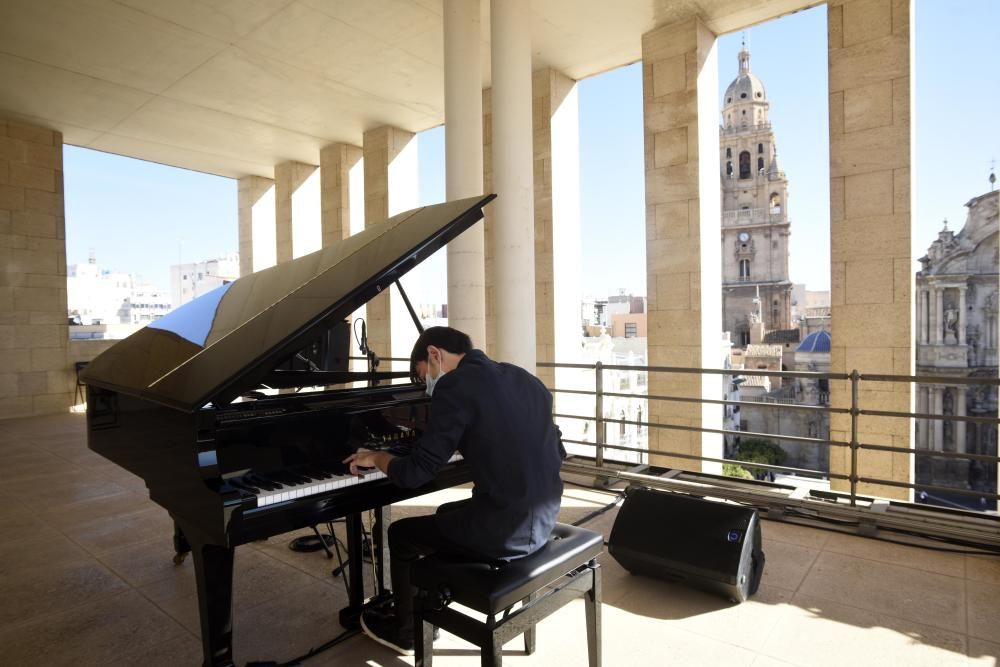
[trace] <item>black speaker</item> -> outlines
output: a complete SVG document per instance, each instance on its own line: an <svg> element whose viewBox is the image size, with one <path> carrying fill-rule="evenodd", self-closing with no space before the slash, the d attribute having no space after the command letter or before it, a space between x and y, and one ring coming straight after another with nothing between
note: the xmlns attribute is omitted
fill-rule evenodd
<svg viewBox="0 0 1000 667"><path fill-rule="evenodd" d="M763 571L765 558L761 545L760 521L756 510L739 505L701 499L676 493L634 487L629 490L615 521L609 540L609 553L626 569L632 573L683 583L720 594L734 602L743 602L757 590Z"/></svg>

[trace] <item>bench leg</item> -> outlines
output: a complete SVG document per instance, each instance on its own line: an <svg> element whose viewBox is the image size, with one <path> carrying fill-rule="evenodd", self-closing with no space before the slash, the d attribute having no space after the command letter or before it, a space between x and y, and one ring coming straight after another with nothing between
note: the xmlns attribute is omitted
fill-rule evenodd
<svg viewBox="0 0 1000 667"><path fill-rule="evenodd" d="M601 667L602 661L601 638L601 579L600 566L593 560L590 565L592 577L592 585L585 597L585 607L587 631L589 667Z"/></svg>
<svg viewBox="0 0 1000 667"><path fill-rule="evenodd" d="M415 667L432 667L433 661L433 637L434 625L423 620L422 615L422 599L418 596L414 601L414 618L413 622L414 634L414 641Z"/></svg>
<svg viewBox="0 0 1000 667"><path fill-rule="evenodd" d="M488 644L481 647L481 667L502 667L502 646L499 642L495 633L492 633L488 641Z"/></svg>
<svg viewBox="0 0 1000 667"><path fill-rule="evenodd" d="M524 647L526 655L530 655L534 653L536 649L536 625L533 624L524 634ZM522 607L527 605L536 598L536 593L532 593L522 600Z"/></svg>

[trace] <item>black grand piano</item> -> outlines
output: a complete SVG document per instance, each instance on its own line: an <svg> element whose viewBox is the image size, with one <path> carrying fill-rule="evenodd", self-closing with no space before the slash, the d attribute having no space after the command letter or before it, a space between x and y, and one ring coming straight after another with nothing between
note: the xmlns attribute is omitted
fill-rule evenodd
<svg viewBox="0 0 1000 667"><path fill-rule="evenodd" d="M483 217L482 209L495 194L411 210L374 225L334 246L244 277L190 302L111 347L86 367L88 447L145 480L151 499L166 509L174 520L177 556L192 553L196 575L205 666L232 665L232 588L234 548L247 542L346 517L350 564L349 606L339 614L342 625L355 625L364 601L361 561L361 512L375 510L376 593L385 594L388 582L387 548L388 504L469 481L462 462L451 462L429 486L413 491L398 489L377 470L352 476L340 462L359 447L399 447L415 441L427 419L428 402L421 386L403 380L409 373L383 373L372 368L354 373L313 361L303 350L316 350L319 341L339 340L348 345L346 317ZM346 347L338 356L346 361Z"/></svg>

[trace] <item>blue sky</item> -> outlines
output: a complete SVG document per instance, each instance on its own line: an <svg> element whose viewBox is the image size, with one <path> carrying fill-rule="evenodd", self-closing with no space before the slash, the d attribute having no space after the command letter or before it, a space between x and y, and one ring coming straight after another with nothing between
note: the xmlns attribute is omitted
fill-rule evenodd
<svg viewBox="0 0 1000 667"><path fill-rule="evenodd" d="M994 51L995 28L1000 22L1000 3L995 0L917 0L915 45L917 71L915 124L914 257L922 256L947 216L954 230L964 222L964 202L988 190L989 160L1000 159L1000 133L995 126L1000 94ZM91 247L104 268L136 273L165 288L170 263L207 259L237 250L237 202L236 181L67 146L65 153L68 263L85 263ZM752 69L766 86L780 163L790 181L792 235L790 265L791 278L814 289L829 289L829 210L826 33L826 7L818 7L746 30ZM642 98L640 65L635 64L579 82L581 149L581 212L583 291L597 295L625 290L645 294ZM444 200L444 131L439 127L419 134L420 193L423 204ZM718 47L720 96L737 72L736 57L744 32L720 36ZM416 301L435 291L443 295L444 279L431 279Z"/></svg>

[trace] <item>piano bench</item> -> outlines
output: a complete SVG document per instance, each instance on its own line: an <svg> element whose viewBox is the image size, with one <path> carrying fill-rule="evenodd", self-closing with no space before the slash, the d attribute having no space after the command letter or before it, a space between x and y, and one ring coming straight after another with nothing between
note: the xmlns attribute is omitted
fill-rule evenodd
<svg viewBox="0 0 1000 667"><path fill-rule="evenodd" d="M416 667L431 667L433 658L432 628L439 627L479 646L482 667L500 667L502 659L502 645L521 634L525 636L525 652L530 655L535 649L535 624L574 599L583 596L585 600L589 662L590 667L601 667L600 628L601 580L597 557L603 549L603 536L589 530L564 524L556 524L547 544L529 556L503 564L467 561L448 556L430 555L414 563L410 580L418 590L414 605L414 616ZM485 622L462 613L448 606L452 601L486 615ZM520 601L521 607L511 610Z"/></svg>

